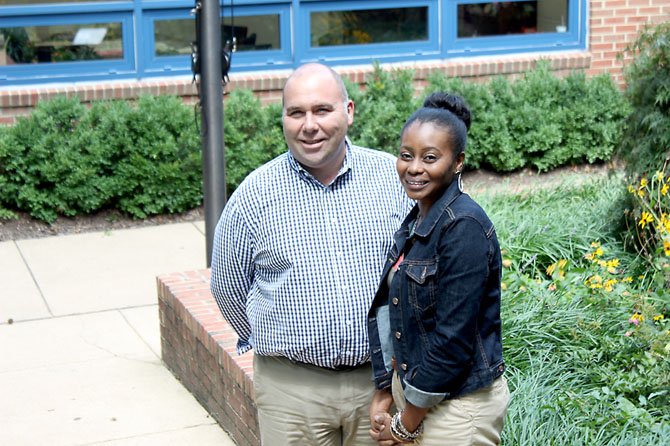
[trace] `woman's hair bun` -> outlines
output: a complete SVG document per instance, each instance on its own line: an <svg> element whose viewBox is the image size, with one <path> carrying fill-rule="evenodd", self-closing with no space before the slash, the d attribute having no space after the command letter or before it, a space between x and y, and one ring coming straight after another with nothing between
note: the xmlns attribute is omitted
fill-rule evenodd
<svg viewBox="0 0 670 446"><path fill-rule="evenodd" d="M471 114L469 109L463 98L460 96L442 92L435 92L428 96L422 105L427 108L432 108L448 110L461 120L465 125L467 130L470 128L471 120Z"/></svg>

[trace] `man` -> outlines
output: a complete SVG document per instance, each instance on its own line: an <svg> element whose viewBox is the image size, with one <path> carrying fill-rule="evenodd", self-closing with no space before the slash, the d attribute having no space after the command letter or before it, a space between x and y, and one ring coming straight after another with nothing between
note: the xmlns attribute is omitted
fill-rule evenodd
<svg viewBox="0 0 670 446"><path fill-rule="evenodd" d="M366 318L393 235L412 205L402 188L395 172L395 158L388 154L354 146L346 138L348 127L353 123L354 107L338 74L326 66L312 63L301 66L287 80L283 93L283 129L289 151L257 169L245 179L228 201L216 229L212 260L212 292L222 313L239 335L238 353L254 348L254 381L262 445L266 446L307 445L320 446L377 445L368 435L370 427L368 409L374 390L369 359Z"/></svg>

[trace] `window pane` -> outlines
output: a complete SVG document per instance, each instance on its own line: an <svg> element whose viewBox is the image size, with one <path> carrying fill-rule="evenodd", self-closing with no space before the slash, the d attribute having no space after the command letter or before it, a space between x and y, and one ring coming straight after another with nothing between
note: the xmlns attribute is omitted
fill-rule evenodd
<svg viewBox="0 0 670 446"><path fill-rule="evenodd" d="M116 59L123 58L121 23L111 23L97 24L78 24L24 27L0 28L0 65L24 64L89 60Z"/></svg>
<svg viewBox="0 0 670 446"><path fill-rule="evenodd" d="M32 5L52 3L81 3L86 2L91 3L105 1L110 1L108 0L0 0L0 6L7 5Z"/></svg>
<svg viewBox="0 0 670 446"><path fill-rule="evenodd" d="M230 17L223 18L223 42L227 40L232 41L233 35L236 39L237 43L237 51L243 51L281 49L280 38L280 18L278 14L243 16L235 16L234 21L234 28Z"/></svg>
<svg viewBox="0 0 670 446"><path fill-rule="evenodd" d="M234 20L234 34L230 18L224 18L222 22L222 41L231 40L233 35L237 40L237 51L280 49L279 15L272 15L236 16ZM156 56L191 54L190 43L195 40L195 26L194 19L187 19L163 20L155 22L154 31Z"/></svg>
<svg viewBox="0 0 670 446"><path fill-rule="evenodd" d="M568 0L538 0L536 1L502 2L493 2L470 4L463 4L458 6L458 37L471 37L553 32L567 32Z"/></svg>
<svg viewBox="0 0 670 446"><path fill-rule="evenodd" d="M428 7L417 7L415 8L400 8L365 10L316 12L311 13L311 47L318 47L342 45L416 41L428 40Z"/></svg>

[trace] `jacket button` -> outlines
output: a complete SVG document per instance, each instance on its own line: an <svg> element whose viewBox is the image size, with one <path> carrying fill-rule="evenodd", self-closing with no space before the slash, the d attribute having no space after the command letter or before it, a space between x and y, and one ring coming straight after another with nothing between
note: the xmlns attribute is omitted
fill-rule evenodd
<svg viewBox="0 0 670 446"><path fill-rule="evenodd" d="M400 300L396 297L394 297L392 298L392 302L394 305L398 305L399 301Z"/></svg>
<svg viewBox="0 0 670 446"><path fill-rule="evenodd" d="M406 363L402 363L401 365L401 369L404 371L406 371L408 367Z"/></svg>
<svg viewBox="0 0 670 446"><path fill-rule="evenodd" d="M401 337L401 332L397 331L396 333L395 331L395 335L396 339L400 339Z"/></svg>

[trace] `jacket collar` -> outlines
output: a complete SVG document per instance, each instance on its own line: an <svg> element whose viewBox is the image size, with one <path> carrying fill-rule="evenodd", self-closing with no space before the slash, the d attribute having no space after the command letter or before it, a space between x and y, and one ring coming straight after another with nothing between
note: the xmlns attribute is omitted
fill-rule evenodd
<svg viewBox="0 0 670 446"><path fill-rule="evenodd" d="M441 196L433 205L418 227L414 228L414 235L421 237L427 237L433 230L437 224L445 210L463 193L459 186L458 177L454 177L454 179ZM419 209L417 204L412 210L405 221L403 225L408 224L418 216Z"/></svg>

